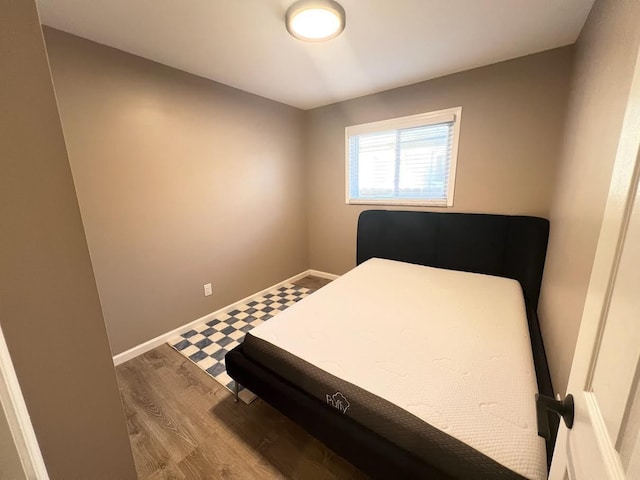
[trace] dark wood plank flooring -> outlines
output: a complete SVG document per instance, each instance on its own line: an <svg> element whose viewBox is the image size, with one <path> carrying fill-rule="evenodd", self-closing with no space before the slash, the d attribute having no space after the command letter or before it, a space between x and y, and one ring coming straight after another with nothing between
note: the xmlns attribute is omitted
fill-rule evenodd
<svg viewBox="0 0 640 480"><path fill-rule="evenodd" d="M259 398L250 405L233 402L232 394L184 357L165 344L125 363L116 368L137 472L140 479L305 479L366 479L365 475ZM296 284L318 289L329 281L307 277Z"/></svg>

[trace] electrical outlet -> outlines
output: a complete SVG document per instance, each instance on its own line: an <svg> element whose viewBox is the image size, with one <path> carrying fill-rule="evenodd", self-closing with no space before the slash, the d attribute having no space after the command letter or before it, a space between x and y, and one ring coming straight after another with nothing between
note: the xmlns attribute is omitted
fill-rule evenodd
<svg viewBox="0 0 640 480"><path fill-rule="evenodd" d="M210 283L204 285L204 294L205 296L209 296L212 295L212 284Z"/></svg>

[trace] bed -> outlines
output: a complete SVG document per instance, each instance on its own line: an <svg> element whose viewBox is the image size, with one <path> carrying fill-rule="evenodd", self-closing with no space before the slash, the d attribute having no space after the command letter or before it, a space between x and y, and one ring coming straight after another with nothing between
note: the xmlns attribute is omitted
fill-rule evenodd
<svg viewBox="0 0 640 480"><path fill-rule="evenodd" d="M374 478L544 478L553 444L536 437L534 394L553 395L536 313L549 227L547 220L534 217L371 210L361 213L358 223L357 268L249 333L243 344L227 354L226 365L230 376L293 419L322 441Z"/></svg>

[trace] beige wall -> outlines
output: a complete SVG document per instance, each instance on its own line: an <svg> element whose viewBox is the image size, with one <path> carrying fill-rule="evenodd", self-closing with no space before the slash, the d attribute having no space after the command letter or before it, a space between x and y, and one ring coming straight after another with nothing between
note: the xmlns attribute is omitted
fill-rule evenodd
<svg viewBox="0 0 640 480"><path fill-rule="evenodd" d="M365 207L345 204L344 130L345 126L459 106L463 106L454 205L451 209L432 209L438 211L449 211L536 215L548 217L556 166L562 137L566 100L572 60L572 47L567 47L456 74L385 92L308 111L306 137L309 166L309 231L311 268L341 274L355 265L356 224L358 215Z"/></svg>
<svg viewBox="0 0 640 480"><path fill-rule="evenodd" d="M63 137L34 0L6 0L0 3L0 198L0 320L22 390L51 479L134 479L135 473L123 413L100 306Z"/></svg>
<svg viewBox="0 0 640 480"><path fill-rule="evenodd" d="M302 153L302 111L51 29L44 29L74 178L113 354L117 354L262 289L308 268L307 226ZM213 283L213 296L203 297L203 283Z"/></svg>
<svg viewBox="0 0 640 480"><path fill-rule="evenodd" d="M566 124L566 135L551 214L551 233L539 310L542 329L556 392L564 393L567 383L610 181L611 174L640 39L640 1L597 0L576 45L576 60Z"/></svg>
<svg viewBox="0 0 640 480"><path fill-rule="evenodd" d="M637 44L636 3L598 1L580 38L573 81L574 47L561 48L304 112L50 29L46 35L74 177L113 353L121 352L309 267L342 274L355 263L355 230L358 213L369 207L344 205L344 126L456 106L463 106L455 204L451 211L529 214L552 218L552 233L540 310L553 379L558 391L564 391L583 303L632 67L633 46ZM204 298L201 285L212 281L215 295Z"/></svg>

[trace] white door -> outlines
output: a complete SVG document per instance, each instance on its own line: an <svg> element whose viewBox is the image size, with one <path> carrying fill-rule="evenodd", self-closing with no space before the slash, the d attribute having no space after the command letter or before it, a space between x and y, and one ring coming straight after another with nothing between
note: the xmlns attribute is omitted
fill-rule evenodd
<svg viewBox="0 0 640 480"><path fill-rule="evenodd" d="M26 407L3 334L0 327L0 480L48 480L48 475Z"/></svg>
<svg viewBox="0 0 640 480"><path fill-rule="evenodd" d="M575 414L573 429L569 430L561 423L550 475L551 480L614 479L640 479L640 195L638 191L640 132L640 64L637 60L617 153L609 195L599 239L567 392L574 396Z"/></svg>

